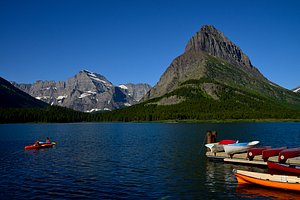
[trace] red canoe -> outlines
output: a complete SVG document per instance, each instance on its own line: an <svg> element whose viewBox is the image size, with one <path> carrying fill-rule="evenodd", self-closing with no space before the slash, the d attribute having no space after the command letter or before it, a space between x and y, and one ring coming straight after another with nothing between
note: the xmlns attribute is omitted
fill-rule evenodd
<svg viewBox="0 0 300 200"><path fill-rule="evenodd" d="M38 149L46 148L50 148L54 146L56 143L54 142L50 143L52 144L44 143L40 145L33 145L25 146L25 150Z"/></svg>
<svg viewBox="0 0 300 200"><path fill-rule="evenodd" d="M278 162L281 163L285 163L288 158L292 158L300 156L300 147L296 148L286 149L280 152L278 158Z"/></svg>
<svg viewBox="0 0 300 200"><path fill-rule="evenodd" d="M263 150L262 154L262 158L264 161L265 162L267 161L269 157L276 156L283 150L287 149L287 147L281 147L279 148L274 148Z"/></svg>
<svg viewBox="0 0 300 200"><path fill-rule="evenodd" d="M255 156L257 155L261 155L263 151L264 150L269 149L272 147L270 146L266 146L264 147L256 148L252 148L247 151L247 156L250 161L252 161Z"/></svg>
<svg viewBox="0 0 300 200"><path fill-rule="evenodd" d="M269 169L279 170L282 171L289 172L297 174L300 174L300 166L295 165L291 165L278 163L268 161L267 164Z"/></svg>

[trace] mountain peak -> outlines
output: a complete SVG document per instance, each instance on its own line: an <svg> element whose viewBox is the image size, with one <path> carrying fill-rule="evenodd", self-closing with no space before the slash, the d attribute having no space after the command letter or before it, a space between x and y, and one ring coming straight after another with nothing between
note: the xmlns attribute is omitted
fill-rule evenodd
<svg viewBox="0 0 300 200"><path fill-rule="evenodd" d="M213 56L226 60L235 65L243 66L249 69L254 68L249 59L242 51L240 48L231 41L221 32L211 25L205 25L201 27L200 31L195 34L189 41L185 48L185 52L191 52L189 51L196 52L203 51Z"/></svg>
<svg viewBox="0 0 300 200"><path fill-rule="evenodd" d="M78 77L83 74L85 75L83 76L89 79L95 84L100 84L98 83L105 85L105 87L109 88L113 87L113 85L107 78L100 74L96 73L86 70L82 70L76 75L74 75Z"/></svg>
<svg viewBox="0 0 300 200"><path fill-rule="evenodd" d="M219 35L224 36L224 34L218 30L212 25L203 25L200 30L200 32L214 35L214 36L218 36Z"/></svg>
<svg viewBox="0 0 300 200"><path fill-rule="evenodd" d="M81 72L88 73L94 73L88 70L84 69L85 70L81 70Z"/></svg>
<svg viewBox="0 0 300 200"><path fill-rule="evenodd" d="M144 100L153 99L174 91L179 88L182 88L182 84L191 80L202 80L207 79L222 83L239 87L243 87L253 91L255 90L260 91L264 91L261 86L268 88L271 83L259 72L259 70L252 65L248 57L244 54L240 48L231 41L220 31L211 25L204 25L187 43L184 53L176 58L170 65L161 77L159 81L147 94L143 99ZM208 92L214 99L214 95L212 91L218 92L218 88L210 88L210 86L205 85L203 90Z"/></svg>

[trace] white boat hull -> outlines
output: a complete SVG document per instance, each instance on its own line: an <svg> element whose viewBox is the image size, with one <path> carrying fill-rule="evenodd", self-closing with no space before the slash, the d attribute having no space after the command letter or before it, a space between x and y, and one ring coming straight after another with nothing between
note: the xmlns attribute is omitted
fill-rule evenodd
<svg viewBox="0 0 300 200"><path fill-rule="evenodd" d="M224 147L225 153L230 154L242 153L247 152L247 150L251 148L250 146L230 146L228 147Z"/></svg>
<svg viewBox="0 0 300 200"><path fill-rule="evenodd" d="M238 153L242 153L247 152L247 150L253 147L259 143L259 141L251 141L253 142L245 143L239 143L226 145L224 146L224 150L226 154L230 155Z"/></svg>

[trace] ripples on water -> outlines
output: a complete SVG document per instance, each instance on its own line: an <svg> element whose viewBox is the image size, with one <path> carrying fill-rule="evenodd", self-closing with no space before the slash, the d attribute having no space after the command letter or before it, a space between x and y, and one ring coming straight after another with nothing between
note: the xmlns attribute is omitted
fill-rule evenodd
<svg viewBox="0 0 300 200"><path fill-rule="evenodd" d="M242 141L257 139L268 145L276 145L280 140L282 145L298 146L300 137L300 124L294 123L257 123L217 124L197 124L121 123L93 124L34 124L0 125L1 138L0 155L0 199L250 199L283 198L297 199L300 194L293 194L265 189L249 187L237 188L236 180L232 172L232 168L247 169L258 171L265 171L262 169L206 161L202 147L204 136L207 130L219 130L219 139L238 139ZM57 142L56 148L48 149L25 151L24 146L32 143L37 139L42 140L48 136ZM283 142L282 135L286 138Z"/></svg>

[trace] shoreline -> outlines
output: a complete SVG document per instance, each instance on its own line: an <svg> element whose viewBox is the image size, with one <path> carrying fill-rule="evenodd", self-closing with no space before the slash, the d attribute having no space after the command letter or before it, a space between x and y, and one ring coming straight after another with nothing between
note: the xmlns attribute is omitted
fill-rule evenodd
<svg viewBox="0 0 300 200"><path fill-rule="evenodd" d="M280 122L284 123L285 122L293 122L297 123L300 122L300 119L233 119L217 120L211 119L213 120L194 120L190 119L192 120L168 120L148 121L126 121L128 122L122 121L96 121L68 122L28 122L22 123L18 122L14 123L0 123L1 124L61 124L68 123L72 124L77 123L171 123L169 124L176 123L239 123L237 122L246 123L261 123L265 122L267 123Z"/></svg>

